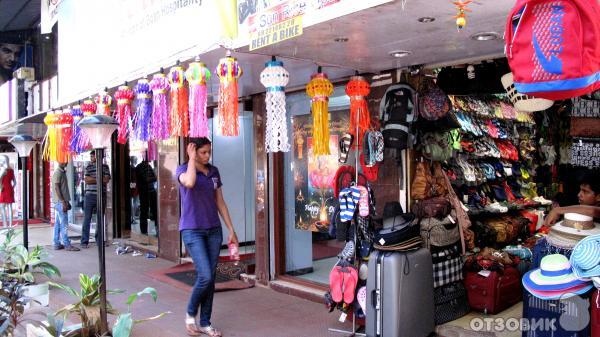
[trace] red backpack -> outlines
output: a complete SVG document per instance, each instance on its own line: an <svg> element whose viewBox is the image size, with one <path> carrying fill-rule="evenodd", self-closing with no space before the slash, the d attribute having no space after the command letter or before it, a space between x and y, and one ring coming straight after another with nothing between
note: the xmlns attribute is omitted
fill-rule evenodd
<svg viewBox="0 0 600 337"><path fill-rule="evenodd" d="M600 6L597 0L518 0L507 19L505 51L514 76L515 88L519 93L552 100L560 100L579 96L600 89Z"/></svg>

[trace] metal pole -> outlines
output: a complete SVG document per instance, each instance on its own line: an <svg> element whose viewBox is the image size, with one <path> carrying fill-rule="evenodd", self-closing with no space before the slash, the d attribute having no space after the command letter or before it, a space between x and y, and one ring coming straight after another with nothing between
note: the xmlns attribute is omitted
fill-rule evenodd
<svg viewBox="0 0 600 337"><path fill-rule="evenodd" d="M103 335L108 332L107 313L106 273L105 266L104 224L103 217L103 202L104 194L103 171L103 164L104 150L101 148L96 148L96 175L97 197L97 208L96 212L97 216L96 226L100 279L100 330L101 328L100 334Z"/></svg>
<svg viewBox="0 0 600 337"><path fill-rule="evenodd" d="M23 230L23 243L24 247L28 250L28 195L27 172L27 157L21 157L22 171L22 208Z"/></svg>

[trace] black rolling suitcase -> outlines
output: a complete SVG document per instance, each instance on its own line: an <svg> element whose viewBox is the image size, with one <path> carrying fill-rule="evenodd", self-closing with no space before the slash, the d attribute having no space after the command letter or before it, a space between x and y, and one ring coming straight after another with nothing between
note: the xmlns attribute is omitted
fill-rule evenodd
<svg viewBox="0 0 600 337"><path fill-rule="evenodd" d="M387 252L376 250L370 255L368 268L366 330L367 337L424 337L429 335L435 330L434 319L433 282L432 260L429 251L423 248L414 251L406 252Z"/></svg>

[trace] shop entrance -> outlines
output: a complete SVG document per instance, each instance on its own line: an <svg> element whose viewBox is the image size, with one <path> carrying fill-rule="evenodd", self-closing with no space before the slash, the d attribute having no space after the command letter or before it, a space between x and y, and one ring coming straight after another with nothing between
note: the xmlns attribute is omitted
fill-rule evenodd
<svg viewBox="0 0 600 337"><path fill-rule="evenodd" d="M132 245L134 250L141 248L147 251L158 252L159 223L158 218L158 175L156 170L158 163L152 153L154 147L146 142L130 140L123 157L124 165L123 179L120 183L120 188L124 197L120 207L126 211L122 221L128 225L120 227L121 237L126 240L128 245Z"/></svg>

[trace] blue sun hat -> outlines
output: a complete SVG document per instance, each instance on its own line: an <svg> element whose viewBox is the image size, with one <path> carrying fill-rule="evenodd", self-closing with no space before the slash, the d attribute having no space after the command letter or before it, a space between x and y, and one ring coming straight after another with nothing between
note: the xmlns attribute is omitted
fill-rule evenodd
<svg viewBox="0 0 600 337"><path fill-rule="evenodd" d="M585 279L600 276L600 234L598 235L592 235L583 239L575 246L571 255L570 261L574 274L581 279Z"/></svg>
<svg viewBox="0 0 600 337"><path fill-rule="evenodd" d="M566 256L559 254L552 254L544 257L541 261L540 268L535 269L528 272L523 277L522 282L526 290L527 290L535 296L536 293L551 292L554 298L560 298L563 294L561 291L564 290L564 294L569 293L576 294L584 294L592 288L591 283L578 279L573 272L569 260Z"/></svg>

